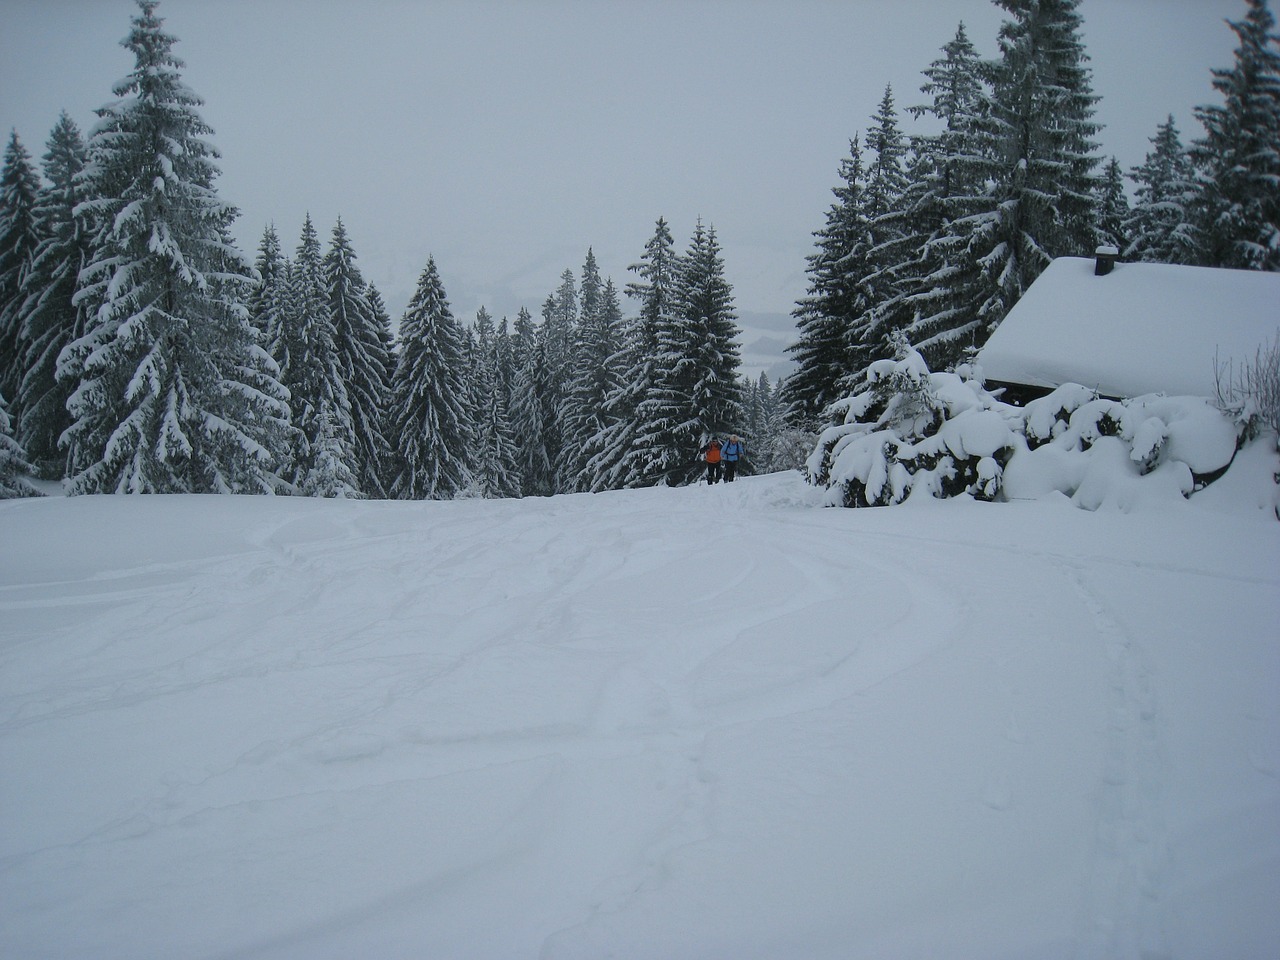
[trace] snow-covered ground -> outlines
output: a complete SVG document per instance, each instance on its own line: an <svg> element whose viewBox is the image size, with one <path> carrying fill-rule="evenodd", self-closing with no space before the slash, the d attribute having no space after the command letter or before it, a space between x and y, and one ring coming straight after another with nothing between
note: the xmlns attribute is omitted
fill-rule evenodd
<svg viewBox="0 0 1280 960"><path fill-rule="evenodd" d="M497 502L366 503L238 497L80 497L0 503L0 957L62 958L690 958L1276 958L1280 941L1280 523L1233 497L1230 477L1186 504L1091 514L1054 499L1019 503L927 502L876 510L824 510L795 474L716 486Z"/></svg>

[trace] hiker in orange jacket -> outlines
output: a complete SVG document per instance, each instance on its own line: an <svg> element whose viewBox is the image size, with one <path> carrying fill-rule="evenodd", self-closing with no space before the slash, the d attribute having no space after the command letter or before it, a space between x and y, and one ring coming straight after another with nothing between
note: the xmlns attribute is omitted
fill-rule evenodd
<svg viewBox="0 0 1280 960"><path fill-rule="evenodd" d="M706 477L708 484L713 484L720 480L722 468L721 445L719 440L712 437L700 451L707 465L707 472Z"/></svg>

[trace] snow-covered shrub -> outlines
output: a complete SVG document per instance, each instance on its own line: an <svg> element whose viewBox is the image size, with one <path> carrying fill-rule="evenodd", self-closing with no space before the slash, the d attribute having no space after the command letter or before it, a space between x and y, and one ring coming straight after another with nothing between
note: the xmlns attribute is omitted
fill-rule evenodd
<svg viewBox="0 0 1280 960"><path fill-rule="evenodd" d="M1080 403L1085 388L1068 385L1024 407L1026 444L1009 459L1004 476L1003 496L1007 499L1031 499L1059 492L1088 510L1109 506L1131 511L1142 501L1183 499L1218 476L1233 461L1239 435L1234 423L1205 398L1150 395L1121 402L1096 398Z"/></svg>
<svg viewBox="0 0 1280 960"><path fill-rule="evenodd" d="M1004 464L1016 447L1016 435L1007 413L1016 409L998 402L966 368L956 373L932 373L918 352L904 347L898 359L877 361L868 368L866 391L838 402L833 408L844 415L844 422L823 432L805 467L810 480L829 489L828 502L834 505L859 506L899 503L916 493L942 498L966 493L982 499L993 499L999 492Z"/></svg>
<svg viewBox="0 0 1280 960"><path fill-rule="evenodd" d="M1222 364L1215 359L1214 368L1219 406L1234 415L1252 431L1263 425L1280 433L1280 329L1274 339L1258 348L1252 361L1237 363L1231 359Z"/></svg>
<svg viewBox="0 0 1280 960"><path fill-rule="evenodd" d="M898 360L877 362L869 368L867 389L834 405L845 421L823 432L805 467L811 482L826 487L830 505L858 506L896 504L916 494L937 497L968 496L979 499L1027 499L1061 494L1085 509L1136 509L1142 502L1183 500L1221 475L1231 463L1244 431L1207 398L1152 395L1121 401L1105 399L1079 384L1067 384L1021 408L1005 403L983 387L978 370L961 366L956 373L931 373L917 352L906 348Z"/></svg>

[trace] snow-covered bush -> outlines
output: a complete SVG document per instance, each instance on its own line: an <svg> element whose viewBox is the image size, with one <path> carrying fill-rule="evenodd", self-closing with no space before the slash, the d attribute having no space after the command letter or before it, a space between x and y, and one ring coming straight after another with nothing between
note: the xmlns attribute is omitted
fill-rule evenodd
<svg viewBox="0 0 1280 960"><path fill-rule="evenodd" d="M867 389L834 405L845 421L823 432L805 467L810 481L827 489L828 504L850 506L897 504L917 494L938 497L966 496L986 500L1028 499L1061 494L1085 509L1114 508L1131 511L1144 501L1184 499L1224 473L1246 432L1207 398L1151 395L1123 401L1104 399L1079 384L1067 384L1021 408L1004 402L983 387L979 370L962 365L955 373L931 373L918 353L906 347L897 360L877 362L869 369Z"/></svg>
<svg viewBox="0 0 1280 960"><path fill-rule="evenodd" d="M1221 474L1233 459L1240 435L1234 423L1206 398L1150 395L1123 401L1103 400L1077 384L1068 384L1022 408L1025 424L1018 450L1010 458L1003 476L1003 499L1031 499L1057 492L1071 498L1078 505L1091 510L1107 506L1131 511L1143 500L1184 499Z"/></svg>
<svg viewBox="0 0 1280 960"><path fill-rule="evenodd" d="M1218 400L1221 407L1232 414L1253 433L1262 425L1280 433L1280 329L1274 339L1258 348L1252 361L1237 363L1231 359L1222 364L1215 359L1214 369Z"/></svg>
<svg viewBox="0 0 1280 960"><path fill-rule="evenodd" d="M896 360L877 361L868 368L866 391L834 404L834 410L844 414L844 422L823 432L805 467L810 480L829 489L828 502L834 505L861 506L899 503L916 493L942 498L964 494L991 500L999 493L1004 464L1017 445L1017 412L984 390L973 369L963 366L955 373L932 373L919 353L905 346Z"/></svg>

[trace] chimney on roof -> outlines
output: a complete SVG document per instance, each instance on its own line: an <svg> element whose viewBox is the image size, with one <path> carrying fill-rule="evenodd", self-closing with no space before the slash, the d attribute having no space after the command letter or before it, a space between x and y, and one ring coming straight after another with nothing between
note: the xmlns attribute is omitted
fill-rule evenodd
<svg viewBox="0 0 1280 960"><path fill-rule="evenodd" d="M1104 276L1111 273L1119 256L1119 250L1113 246L1099 246L1096 250L1095 276Z"/></svg>

